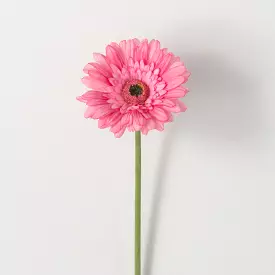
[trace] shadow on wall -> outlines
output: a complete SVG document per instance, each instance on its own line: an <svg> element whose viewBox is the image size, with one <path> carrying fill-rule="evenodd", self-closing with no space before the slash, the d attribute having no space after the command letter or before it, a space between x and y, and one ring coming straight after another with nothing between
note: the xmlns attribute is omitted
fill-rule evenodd
<svg viewBox="0 0 275 275"><path fill-rule="evenodd" d="M178 117L169 134L173 136L180 131L189 131L194 139L206 140L209 142L219 142L224 144L233 142L235 146L242 146L247 145L250 140L258 136L263 128L259 100L259 92L260 88L254 76L248 76L232 67L218 56L204 53L206 54L184 55L188 68L192 73L190 81L187 86L189 87L191 92L186 96L188 108L187 113Z"/></svg>
<svg viewBox="0 0 275 275"><path fill-rule="evenodd" d="M212 52L194 52L190 53L177 51L192 74L190 79L186 86L190 89L190 93L183 99L188 108L186 113L178 116L170 130L164 133L166 135L163 146L158 167L152 204L150 221L145 250L144 266L143 275L152 275L152 270L154 259L154 246L156 242L161 206L162 195L164 190L166 170L170 160L172 145L175 139L184 139L186 133L195 140L199 140L200 143L209 143L220 144L223 146L231 145L241 150L250 150L256 147L263 137L262 132L263 127L261 113L261 104L259 104L259 94L261 82L255 76L247 75L243 72L236 69L238 64L228 63L227 59ZM221 30L224 36L228 30L225 31ZM180 43L175 47L180 47ZM185 46L181 47L188 50Z"/></svg>

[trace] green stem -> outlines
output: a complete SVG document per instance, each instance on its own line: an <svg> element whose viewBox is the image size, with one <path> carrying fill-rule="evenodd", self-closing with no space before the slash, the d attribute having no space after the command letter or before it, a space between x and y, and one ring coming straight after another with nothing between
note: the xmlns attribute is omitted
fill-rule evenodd
<svg viewBox="0 0 275 275"><path fill-rule="evenodd" d="M136 132L135 133L135 275L141 275L141 135L140 131Z"/></svg>

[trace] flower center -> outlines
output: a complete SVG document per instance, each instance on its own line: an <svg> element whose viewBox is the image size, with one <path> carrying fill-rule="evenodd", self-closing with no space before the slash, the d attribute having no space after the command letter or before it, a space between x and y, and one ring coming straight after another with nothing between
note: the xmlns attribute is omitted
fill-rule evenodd
<svg viewBox="0 0 275 275"><path fill-rule="evenodd" d="M134 105L144 104L148 97L149 97L150 93L149 87L146 84L139 80L130 80L125 83L121 92L122 97L124 98L125 102L129 104Z"/></svg>
<svg viewBox="0 0 275 275"><path fill-rule="evenodd" d="M129 89L129 91L132 96L136 96L137 97L142 94L143 89L142 88L139 84L134 84L136 85L131 85Z"/></svg>

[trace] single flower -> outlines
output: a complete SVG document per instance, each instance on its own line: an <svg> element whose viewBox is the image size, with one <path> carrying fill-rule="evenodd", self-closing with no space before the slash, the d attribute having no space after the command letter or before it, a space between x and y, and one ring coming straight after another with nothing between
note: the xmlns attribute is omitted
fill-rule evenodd
<svg viewBox="0 0 275 275"><path fill-rule="evenodd" d="M98 119L98 124L99 128L105 128L109 127L116 137L121 137L127 128L130 131L140 131L145 135L151 130L156 129L160 131L164 130L164 123L171 122L173 119L172 113L176 113L185 111L186 107L179 99L189 91L181 85L187 81L190 74L180 59L166 49L160 49L160 42L156 40L152 40L148 43L147 39L140 41L137 39L132 39L127 41L124 40L119 43L112 43L106 47L106 55L94 53L94 58L96 62L88 63L84 68L84 72L88 75L82 78L84 85L91 89L77 99L83 102L88 106L84 116L88 118Z"/></svg>

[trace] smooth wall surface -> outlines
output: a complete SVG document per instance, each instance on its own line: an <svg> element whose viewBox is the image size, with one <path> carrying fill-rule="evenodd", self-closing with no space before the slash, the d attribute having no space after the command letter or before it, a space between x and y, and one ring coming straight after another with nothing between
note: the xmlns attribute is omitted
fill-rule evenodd
<svg viewBox="0 0 275 275"><path fill-rule="evenodd" d="M107 43L132 37L160 39L162 45L181 57L193 75L187 85L191 91L184 100L189 110L180 116L161 133L153 132L143 139L143 275L275 275L275 107L275 1L222 0L166 1L162 0L116 1L72 0L22 1L17 0L1 3L1 25L0 138L0 275L133 275L134 137L130 132L118 140L107 130L97 130L97 122L83 119L84 105L74 99L83 92L84 88L80 81L83 66L92 60L92 52L103 52Z"/></svg>

